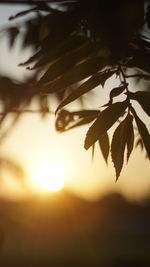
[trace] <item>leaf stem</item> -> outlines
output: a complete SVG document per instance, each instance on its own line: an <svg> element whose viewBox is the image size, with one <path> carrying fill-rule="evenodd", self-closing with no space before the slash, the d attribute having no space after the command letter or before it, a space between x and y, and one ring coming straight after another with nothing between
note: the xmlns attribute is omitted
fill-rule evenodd
<svg viewBox="0 0 150 267"><path fill-rule="evenodd" d="M130 111L131 105L129 95L128 82L127 84L126 78L127 78L125 74L124 73L123 69L122 68L120 64L118 67L118 71L120 75L119 74L120 80L121 82L125 84L126 84L126 89L125 87L126 91L127 99L126 99L128 102L128 114Z"/></svg>

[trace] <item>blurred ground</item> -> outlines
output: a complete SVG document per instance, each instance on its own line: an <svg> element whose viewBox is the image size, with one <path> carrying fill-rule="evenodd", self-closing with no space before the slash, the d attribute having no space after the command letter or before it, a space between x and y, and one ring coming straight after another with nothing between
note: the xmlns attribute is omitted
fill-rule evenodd
<svg viewBox="0 0 150 267"><path fill-rule="evenodd" d="M33 267L46 266L72 266L95 267L99 266L106 267L112 267L137 266L146 267L150 266L150 201L149 199L143 203L129 203L120 194L114 194L108 195L96 202L89 202L81 199L67 192L63 191L40 199L35 199L19 202L12 202L0 199L0 237L1 243L0 266Z"/></svg>

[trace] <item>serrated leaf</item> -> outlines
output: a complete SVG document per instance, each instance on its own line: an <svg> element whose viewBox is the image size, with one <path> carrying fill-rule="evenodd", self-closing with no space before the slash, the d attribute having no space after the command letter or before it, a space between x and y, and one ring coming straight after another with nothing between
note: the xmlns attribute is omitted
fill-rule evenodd
<svg viewBox="0 0 150 267"><path fill-rule="evenodd" d="M133 122L133 118L129 113L128 118L128 130L127 145L127 163L129 159L133 149L134 143L134 133Z"/></svg>
<svg viewBox="0 0 150 267"><path fill-rule="evenodd" d="M81 85L74 91L61 102L56 111L56 112L63 107L68 104L75 100L84 94L88 92L96 87L101 84L103 87L105 82L105 81L112 76L115 72L110 70L111 71L104 72L100 72L95 74L85 82Z"/></svg>
<svg viewBox="0 0 150 267"><path fill-rule="evenodd" d="M118 87L112 89L110 93L110 100L111 102L113 98L119 95L124 91L127 86L125 83L124 85L122 85Z"/></svg>
<svg viewBox="0 0 150 267"><path fill-rule="evenodd" d="M133 108L132 109L132 110L137 126L143 142L144 144L145 149L147 153L148 158L150 159L150 135L148 131L148 130L145 125L138 116Z"/></svg>
<svg viewBox="0 0 150 267"><path fill-rule="evenodd" d="M107 160L108 162L109 150L110 145L109 142L109 137L106 131L105 133L100 136L99 141L100 150L101 150L103 156L106 163L106 164L108 163Z"/></svg>
<svg viewBox="0 0 150 267"><path fill-rule="evenodd" d="M100 113L99 117L96 120L93 124L89 129L86 135L85 143L84 145L85 149L87 149L95 143L100 137L103 134L113 125L124 112L127 107L128 104L127 101L122 101L124 102L118 102L114 104L113 104Z"/></svg>
<svg viewBox="0 0 150 267"><path fill-rule="evenodd" d="M138 101L138 102L146 113L147 113L149 117L150 115L150 92L140 91L138 91L134 93L130 92L129 93L129 97L134 100Z"/></svg>
<svg viewBox="0 0 150 267"><path fill-rule="evenodd" d="M117 181L123 166L124 161L124 157L125 147L127 142L128 134L128 115L119 125L116 129L113 136L111 146L111 153L112 161L113 161L116 173L116 181Z"/></svg>
<svg viewBox="0 0 150 267"><path fill-rule="evenodd" d="M51 93L56 92L68 87L75 83L76 83L92 75L96 72L100 70L104 67L106 63L103 57L96 57L96 56L89 59L82 63L75 66L69 71L67 72L57 80L51 83L46 86L44 86L42 90Z"/></svg>

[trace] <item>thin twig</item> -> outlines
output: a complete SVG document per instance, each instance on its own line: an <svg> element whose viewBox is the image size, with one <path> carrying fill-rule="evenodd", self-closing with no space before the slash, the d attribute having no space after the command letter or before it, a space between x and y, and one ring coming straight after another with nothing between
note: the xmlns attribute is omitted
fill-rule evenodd
<svg viewBox="0 0 150 267"><path fill-rule="evenodd" d="M131 105L129 95L128 83L127 83L125 74L121 66L119 64L118 69L118 70L120 73L121 74L120 79L125 85L126 83L126 91L127 99L126 99L128 102L128 112L129 114ZM122 75L122 79L121 78ZM123 81L121 80L123 79Z"/></svg>
<svg viewBox="0 0 150 267"><path fill-rule="evenodd" d="M150 75L146 74L132 74L130 75L125 75L125 78L136 78L137 77L145 79L150 79Z"/></svg>

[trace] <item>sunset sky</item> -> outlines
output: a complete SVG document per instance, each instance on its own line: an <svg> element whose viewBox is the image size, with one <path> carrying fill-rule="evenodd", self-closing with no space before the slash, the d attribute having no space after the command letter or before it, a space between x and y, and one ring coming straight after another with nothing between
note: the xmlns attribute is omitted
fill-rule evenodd
<svg viewBox="0 0 150 267"><path fill-rule="evenodd" d="M114 191L120 192L129 198L139 200L150 193L150 165L148 160L145 160L145 156L138 147L131 156L128 165L125 164L119 180L115 184L115 173L110 156L108 168L104 161L97 145L94 161L91 163L91 150L85 151L83 147L86 132L89 126L83 127L60 134L56 133L54 126L54 115L48 115L43 121L38 114L24 114L17 125L10 134L1 146L1 151L5 154L22 164L26 174L26 178L27 190L22 188L10 177L6 177L2 181L2 185L0 188L1 195L16 196L38 195L40 193L34 184L39 166L45 163L49 164L54 161L63 166L65 179L65 188L82 196L88 199L94 199L100 197L107 192ZM23 53L17 48L8 52L6 43L6 39L2 31L0 34L1 39L0 48L0 72L4 75L10 75L20 80L27 76L28 72L16 65L26 59L32 52L28 50ZM7 18L12 15L25 8L25 6L20 6L0 5L0 19L1 29L8 22ZM99 108L106 96L104 89L97 87L90 99L86 98L86 108ZM149 118L141 112L141 116L149 127ZM70 108L75 110L79 108L79 103L73 103ZM36 101L31 108L36 110ZM53 103L52 110L56 109L56 103ZM108 87L108 91L110 84L106 83L106 91ZM115 84L116 80L112 80L111 83ZM19 23L17 19L14 23Z"/></svg>

